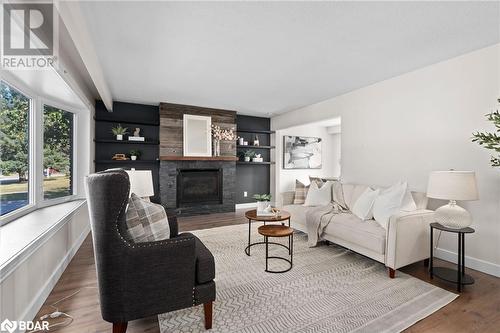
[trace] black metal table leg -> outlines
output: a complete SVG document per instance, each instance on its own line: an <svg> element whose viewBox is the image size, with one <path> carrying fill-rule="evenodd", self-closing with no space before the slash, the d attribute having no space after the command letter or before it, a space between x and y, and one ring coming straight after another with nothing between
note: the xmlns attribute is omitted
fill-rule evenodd
<svg viewBox="0 0 500 333"><path fill-rule="evenodd" d="M462 278L465 274L465 234L462 233L461 235L462 237Z"/></svg>
<svg viewBox="0 0 500 333"><path fill-rule="evenodd" d="M250 255L251 239L251 219L248 219L249 222L248 227L248 253L246 253L249 257Z"/></svg>
<svg viewBox="0 0 500 333"><path fill-rule="evenodd" d="M434 230L432 226L430 226L430 249L429 266L430 278L433 279L433 241L433 230Z"/></svg>
<svg viewBox="0 0 500 333"><path fill-rule="evenodd" d="M290 248L290 261L291 267L289 268L293 267L293 232L290 236L291 241Z"/></svg>
<svg viewBox="0 0 500 333"><path fill-rule="evenodd" d="M268 248L269 244L268 241L268 237L266 236L264 236L265 241L266 253L266 273L268 270L268 266L269 252Z"/></svg>
<svg viewBox="0 0 500 333"><path fill-rule="evenodd" d="M457 275L457 291L460 292L461 292L462 282L462 262L461 264L462 258L462 238L460 233L458 233L458 254Z"/></svg>

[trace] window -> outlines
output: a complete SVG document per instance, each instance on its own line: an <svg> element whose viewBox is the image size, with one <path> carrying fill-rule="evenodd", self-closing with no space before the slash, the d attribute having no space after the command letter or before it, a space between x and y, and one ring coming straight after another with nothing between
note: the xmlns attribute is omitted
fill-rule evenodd
<svg viewBox="0 0 500 333"><path fill-rule="evenodd" d="M28 205L30 202L29 169L30 151L30 112L32 103L31 99L4 82L0 82L1 96L0 125L0 217Z"/></svg>
<svg viewBox="0 0 500 333"><path fill-rule="evenodd" d="M72 185L73 137L73 114L69 112L48 105L44 105L43 124L44 128L43 143L43 199L53 199L68 196L73 194Z"/></svg>

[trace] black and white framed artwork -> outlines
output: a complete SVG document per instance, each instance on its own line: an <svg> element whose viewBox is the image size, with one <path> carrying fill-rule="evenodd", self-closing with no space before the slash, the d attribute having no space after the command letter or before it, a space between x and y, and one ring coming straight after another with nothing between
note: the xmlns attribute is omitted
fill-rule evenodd
<svg viewBox="0 0 500 333"><path fill-rule="evenodd" d="M284 136L284 143L283 150L284 154L283 169L320 169L322 166L322 148L321 144L322 140L321 138L313 137L291 136Z"/></svg>

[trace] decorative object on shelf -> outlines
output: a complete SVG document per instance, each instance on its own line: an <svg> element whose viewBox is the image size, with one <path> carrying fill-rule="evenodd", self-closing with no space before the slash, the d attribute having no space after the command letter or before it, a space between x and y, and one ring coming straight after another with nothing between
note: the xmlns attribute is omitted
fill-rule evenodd
<svg viewBox="0 0 500 333"><path fill-rule="evenodd" d="M460 229L468 227L472 222L472 218L469 212L456 204L456 201L463 201L478 200L478 193L476 181L475 172L471 171L460 171L451 170L447 171L434 171L430 173L427 191L427 197L436 199L449 200L449 203L439 208L435 212L435 220L440 224L449 228L456 229Z"/></svg>
<svg viewBox="0 0 500 333"><path fill-rule="evenodd" d="M243 144L244 146L248 146L249 145L248 141L244 141Z"/></svg>
<svg viewBox="0 0 500 333"><path fill-rule="evenodd" d="M119 153L115 154L112 158L112 160L123 161L128 160L128 159L125 154Z"/></svg>
<svg viewBox="0 0 500 333"><path fill-rule="evenodd" d="M130 194L133 193L142 198L148 198L154 195L154 189L152 177L152 170L136 170L133 168L130 170L124 170L128 173L130 181Z"/></svg>
<svg viewBox="0 0 500 333"><path fill-rule="evenodd" d="M283 151L284 151L283 166L284 169L322 169L322 149L321 145L322 139L315 137L288 136L284 136Z"/></svg>
<svg viewBox="0 0 500 333"><path fill-rule="evenodd" d="M252 158L256 155L255 151L251 150L248 150L244 152L244 161L246 162L250 162Z"/></svg>
<svg viewBox="0 0 500 333"><path fill-rule="evenodd" d="M213 156L220 156L220 141L222 140L214 139L213 142Z"/></svg>
<svg viewBox="0 0 500 333"><path fill-rule="evenodd" d="M477 143L487 149L493 150L493 154L497 154L491 156L490 162L493 167L500 167L500 114L499 110L495 110L497 111L492 112L486 116L488 120L492 122L496 128L496 133L482 132L478 132L474 133L472 141ZM500 105L500 98L497 100Z"/></svg>
<svg viewBox="0 0 500 333"><path fill-rule="evenodd" d="M211 117L183 114L183 155L186 156L206 156L204 157L212 156L212 146L211 123Z"/></svg>
<svg viewBox="0 0 500 333"><path fill-rule="evenodd" d="M127 134L128 132L128 128L125 127L125 128L120 125L122 124L118 124L118 125L111 128L111 132L116 136L116 139L120 141L123 140L123 135Z"/></svg>
<svg viewBox="0 0 500 333"><path fill-rule="evenodd" d="M131 160L133 160L134 161L138 159L141 155L141 151L134 149L132 151L131 149L129 153Z"/></svg>
<svg viewBox="0 0 500 333"><path fill-rule="evenodd" d="M255 134L253 144L254 146L258 146L260 145L258 136L259 135Z"/></svg>
<svg viewBox="0 0 500 333"><path fill-rule="evenodd" d="M244 138L242 137L238 137L238 144L240 145L244 145Z"/></svg>
<svg viewBox="0 0 500 333"><path fill-rule="evenodd" d="M261 154L255 154L255 158L254 156L252 159L253 162L257 162L258 163L263 162L263 158L262 158Z"/></svg>
<svg viewBox="0 0 500 333"><path fill-rule="evenodd" d="M128 139L130 141L145 141L145 138L140 136L140 133L141 129L137 127L136 127L133 133L133 136L129 136Z"/></svg>
<svg viewBox="0 0 500 333"><path fill-rule="evenodd" d="M275 214L272 212L272 208L270 204L270 201L272 197L271 194L256 194L252 197L257 201L257 215L264 216L272 216Z"/></svg>

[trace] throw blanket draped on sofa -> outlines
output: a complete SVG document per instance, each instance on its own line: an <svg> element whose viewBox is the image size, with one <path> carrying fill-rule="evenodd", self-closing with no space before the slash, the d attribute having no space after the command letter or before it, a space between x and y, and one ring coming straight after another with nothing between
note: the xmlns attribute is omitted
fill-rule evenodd
<svg viewBox="0 0 500 333"><path fill-rule="evenodd" d="M312 209L308 209L306 213L306 224L308 236L308 244L310 248L316 246L323 233L325 229L337 214L343 213L348 211L343 208L338 204L335 201L325 206L315 207Z"/></svg>

